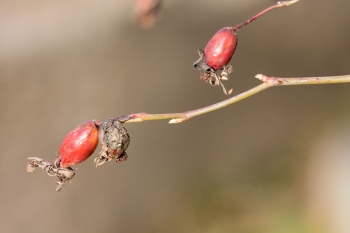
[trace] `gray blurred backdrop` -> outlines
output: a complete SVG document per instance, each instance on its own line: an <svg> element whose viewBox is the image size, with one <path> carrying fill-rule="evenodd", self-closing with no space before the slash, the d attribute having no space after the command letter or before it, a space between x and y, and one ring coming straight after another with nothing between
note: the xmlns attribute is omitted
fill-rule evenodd
<svg viewBox="0 0 350 233"><path fill-rule="evenodd" d="M93 158L98 156L99 147L89 160L79 165L76 176L71 184L56 194L54 179L39 170L33 174L26 173L27 156L35 156L54 160L64 137L75 127L86 120L95 119L101 120L126 114L142 112L153 113L181 112L210 105L226 98L220 87L212 87L200 80L192 64L198 58L197 49L202 48L217 30L225 26L234 26L276 2L269 0L190 0L165 0L160 21L150 30L142 30L130 20L134 1L120 0L84 1L2 0L0 4L0 43L1 177L0 222L1 232L186 232L301 233L350 233L350 84L280 87L272 88L224 109L200 116L178 125L168 125L166 121L158 121L127 124L131 139L128 161L122 164L108 163L98 168L93 165ZM238 32L239 42L235 55L231 61L234 70L230 80L224 84L227 88L234 87L233 96L259 84L254 77L257 73L282 77L324 76L350 74L350 30L350 1L302 0L298 4L272 11Z"/></svg>

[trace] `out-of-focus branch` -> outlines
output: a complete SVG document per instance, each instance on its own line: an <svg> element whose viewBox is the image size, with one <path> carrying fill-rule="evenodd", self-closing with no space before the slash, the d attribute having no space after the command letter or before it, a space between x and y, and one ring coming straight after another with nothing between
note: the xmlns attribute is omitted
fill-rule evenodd
<svg viewBox="0 0 350 233"><path fill-rule="evenodd" d="M339 76L317 77L309 77L289 78L269 77L259 74L255 77L263 82L263 83L247 91L215 104L198 109L180 113L154 114L141 113L133 114L129 115L130 119L125 123L134 122L140 122L150 120L163 120L170 119L169 124L181 123L191 118L207 113L217 110L230 105L256 94L270 87L276 86L297 85L325 84L350 83L350 75Z"/></svg>

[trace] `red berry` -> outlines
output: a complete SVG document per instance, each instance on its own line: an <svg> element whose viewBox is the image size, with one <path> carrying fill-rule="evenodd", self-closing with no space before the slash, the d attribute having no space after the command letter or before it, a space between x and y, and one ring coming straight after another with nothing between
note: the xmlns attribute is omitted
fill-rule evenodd
<svg viewBox="0 0 350 233"><path fill-rule="evenodd" d="M217 32L210 40L207 44L204 50L204 62L216 71L222 68L227 65L235 51L237 45L238 39L236 33L229 27L224 27Z"/></svg>
<svg viewBox="0 0 350 233"><path fill-rule="evenodd" d="M59 167L66 168L75 165L84 161L91 156L95 150L98 144L99 139L98 138L98 129L94 121L88 121L83 123L76 128L67 135L62 144L59 153L58 163L57 166Z"/></svg>

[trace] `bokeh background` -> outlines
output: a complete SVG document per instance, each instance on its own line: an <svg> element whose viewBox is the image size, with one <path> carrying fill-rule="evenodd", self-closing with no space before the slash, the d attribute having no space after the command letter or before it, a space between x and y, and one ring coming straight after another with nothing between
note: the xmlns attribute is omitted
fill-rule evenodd
<svg viewBox="0 0 350 233"><path fill-rule="evenodd" d="M138 112L157 113L180 112L206 106L227 99L220 87L212 87L200 80L192 64L198 58L197 49L202 48L217 30L225 26L234 26L276 2L269 0L164 0L160 21L150 30L143 30L130 20L134 1L120 0L85 1L3 0L0 4L0 132L2 153L0 162L1 204L0 220L1 232L172 232L313 233L350 233L350 84L280 87L272 88L231 106L190 120L182 124L168 125L166 120L126 124L132 140L128 150L129 160L121 164L109 163L95 169L93 158L98 156L99 147L89 160L77 166L78 170L72 183L56 194L54 180L39 170L33 174L26 173L27 156L36 156L53 160L65 135L82 122L92 119L103 120L107 118ZM350 74L350 30L350 1L302 0L296 5L272 11L240 31L238 47L231 63L235 69L225 87L233 87L233 94L238 94L261 83L253 77L258 73L281 77L324 76Z"/></svg>

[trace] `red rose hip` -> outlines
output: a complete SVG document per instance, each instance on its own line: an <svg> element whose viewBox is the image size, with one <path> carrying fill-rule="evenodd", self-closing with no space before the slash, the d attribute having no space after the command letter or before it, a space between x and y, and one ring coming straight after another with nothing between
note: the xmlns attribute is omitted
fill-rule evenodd
<svg viewBox="0 0 350 233"><path fill-rule="evenodd" d="M86 121L80 125L68 134L64 140L61 146L59 153L59 157L57 162L57 166L62 168L66 168L75 165L84 161L92 155L96 148L98 144L98 129L94 121Z"/></svg>
<svg viewBox="0 0 350 233"><path fill-rule="evenodd" d="M237 35L234 30L230 27L224 27L217 32L209 41L205 47L204 52L201 50L198 51L200 58L193 64L196 69L202 72L209 74L214 73L220 69L224 69L231 59L234 53L237 46L238 39Z"/></svg>
<svg viewBox="0 0 350 233"><path fill-rule="evenodd" d="M210 40L205 47L204 52L200 49L198 51L200 58L193 64L194 68L200 71L200 79L204 80L214 86L221 85L225 94L230 94L232 90L227 91L222 83L223 80L228 80L228 77L232 71L232 66L227 65L231 59L236 49L238 40L237 36L236 31L244 27L269 11L278 8L291 5L299 1L300 0L291 0L289 1L281 1L276 4L271 6L267 8L250 18L244 22L234 27L225 27L219 30ZM221 74L215 73L219 70L222 70Z"/></svg>
<svg viewBox="0 0 350 233"><path fill-rule="evenodd" d="M204 50L204 62L214 70L216 71L222 68L228 64L232 57L235 51L237 45L238 39L236 33L232 29L228 27L224 27L217 32L210 40L207 44Z"/></svg>
<svg viewBox="0 0 350 233"><path fill-rule="evenodd" d="M234 53L237 46L238 39L236 34L234 30L230 27L224 27L217 32L210 40L207 44L203 52L202 50L198 50L200 57L197 61L193 64L195 68L201 72L201 78L212 85L221 85L225 94L230 94L232 91L232 89L227 92L222 82L224 80L228 80L228 76L232 71L232 66L227 65L231 59ZM215 72L221 69L222 71L220 75Z"/></svg>

